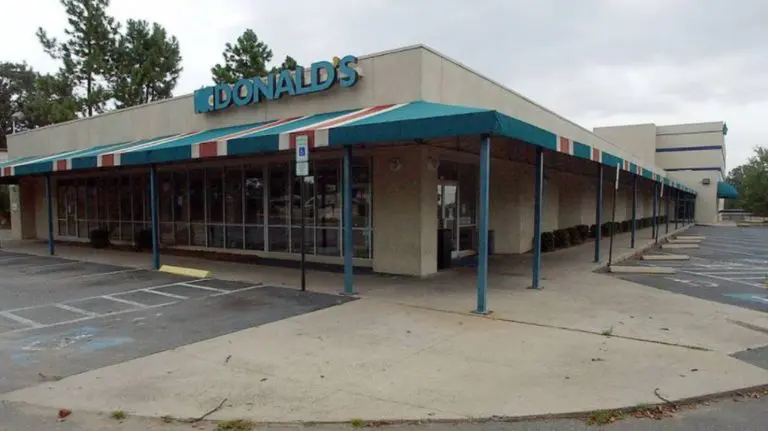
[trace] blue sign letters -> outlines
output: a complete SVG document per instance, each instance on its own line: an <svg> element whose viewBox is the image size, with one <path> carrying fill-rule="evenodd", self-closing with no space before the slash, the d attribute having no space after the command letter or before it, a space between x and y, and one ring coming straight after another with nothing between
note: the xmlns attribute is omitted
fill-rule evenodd
<svg viewBox="0 0 768 431"><path fill-rule="evenodd" d="M223 110L233 105L242 106L258 103L265 100L276 100L285 95L294 96L318 92L328 90L337 83L343 88L349 88L355 85L360 77L356 68L357 58L351 54L339 59L335 59L334 63L327 61L321 61L311 64L309 74L309 81L305 82L305 68L297 67L294 71L284 70L276 74L271 72L266 78L243 78L233 84L221 84L196 90L194 94L194 106L196 114Z"/></svg>

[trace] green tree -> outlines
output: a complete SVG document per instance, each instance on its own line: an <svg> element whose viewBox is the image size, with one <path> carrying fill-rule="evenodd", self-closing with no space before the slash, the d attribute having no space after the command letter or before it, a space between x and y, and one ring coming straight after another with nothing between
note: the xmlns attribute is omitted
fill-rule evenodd
<svg viewBox="0 0 768 431"><path fill-rule="evenodd" d="M740 195L740 200L744 209L758 216L768 216L768 148L764 147L756 147L754 156L750 157L747 163L741 166L741 178L737 185L737 190Z"/></svg>
<svg viewBox="0 0 768 431"><path fill-rule="evenodd" d="M34 89L29 95L24 107L24 115L26 119L28 128L35 128L76 119L82 110L82 100L74 95L76 83L61 70L56 74L38 75L35 81Z"/></svg>
<svg viewBox="0 0 768 431"><path fill-rule="evenodd" d="M128 19L125 32L119 35L115 48L112 54L111 87L116 104L118 108L133 106L171 97L182 69L179 42L175 36L169 37L164 27L156 23L150 25L147 21Z"/></svg>
<svg viewBox="0 0 768 431"><path fill-rule="evenodd" d="M92 116L94 112L98 113L103 112L106 103L110 98L109 92L104 83L109 66L108 61L110 53L114 52L115 37L119 27L106 11L109 5L109 0L60 0L66 11L68 25L65 29L66 40L60 41L49 36L43 28L38 28L37 35L44 49L51 57L62 61L60 72L70 76L78 91L79 102L83 107L85 115Z"/></svg>
<svg viewBox="0 0 768 431"><path fill-rule="evenodd" d="M259 39L255 32L251 29L247 29L240 37L238 37L235 44L227 43L224 50L223 55L224 60L223 64L216 64L211 70L214 82L218 84L223 83L233 83L242 78L262 77L268 75L269 71L268 66L273 57L273 52L264 42Z"/></svg>
<svg viewBox="0 0 768 431"><path fill-rule="evenodd" d="M26 63L16 63L4 62L0 64L0 148L7 148L6 136L16 131L27 129L27 123L24 114L25 105L29 95L34 89L36 74Z"/></svg>
<svg viewBox="0 0 768 431"><path fill-rule="evenodd" d="M285 59L279 67L273 67L271 71L271 72L276 73L278 73L283 70L295 70L298 65L296 61L293 57L287 55Z"/></svg>
<svg viewBox="0 0 768 431"><path fill-rule="evenodd" d="M734 187L739 193L740 197L736 200L731 199L725 200L725 209L742 209L743 204L742 203L743 192L742 191L743 173L744 165L735 168L731 170L728 174L726 178L726 182L734 186Z"/></svg>

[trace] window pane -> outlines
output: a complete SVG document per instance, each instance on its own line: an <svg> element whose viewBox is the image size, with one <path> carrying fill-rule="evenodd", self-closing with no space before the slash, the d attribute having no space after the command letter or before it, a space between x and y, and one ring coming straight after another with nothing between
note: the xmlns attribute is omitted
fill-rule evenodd
<svg viewBox="0 0 768 431"><path fill-rule="evenodd" d="M459 226L470 226L475 224L476 211L477 205L478 179L478 170L475 165L462 164L459 166L460 172L459 195Z"/></svg>
<svg viewBox="0 0 768 431"><path fill-rule="evenodd" d="M288 221L288 216L291 206L289 195L289 173L287 164L276 164L269 167L269 212L268 216L270 225L287 225ZM285 246L288 245L286 240Z"/></svg>
<svg viewBox="0 0 768 431"><path fill-rule="evenodd" d="M353 206L352 211L353 227L368 227L370 203L370 185L369 168L366 166L354 166L352 172L352 200Z"/></svg>
<svg viewBox="0 0 768 431"><path fill-rule="evenodd" d="M62 219L66 217L66 195L67 187L65 182L59 181L57 184L57 212L58 218ZM64 235L64 233L60 231L60 234Z"/></svg>
<svg viewBox="0 0 768 431"><path fill-rule="evenodd" d="M208 223L221 223L223 220L223 198L222 175L222 169L206 169L206 186L207 218Z"/></svg>
<svg viewBox="0 0 768 431"><path fill-rule="evenodd" d="M174 205L173 196L173 175L169 172L164 172L158 174L158 183L157 185L159 193L158 200L159 220L162 222L173 222L173 209Z"/></svg>
<svg viewBox="0 0 768 431"><path fill-rule="evenodd" d="M204 171L200 169L189 171L189 194L190 216L190 221L195 222L203 222L205 219L205 202L204 193L205 189L204 182Z"/></svg>
<svg viewBox="0 0 768 431"><path fill-rule="evenodd" d="M297 227L301 227L302 207L302 186L304 189L304 202L303 206L304 210L305 226L310 227L314 227L314 205L315 199L311 199L314 194L314 183L305 181L305 177L294 176L292 191L293 196L292 200L291 221L292 226Z"/></svg>
<svg viewBox="0 0 768 431"><path fill-rule="evenodd" d="M310 227L305 228L304 249L306 254L314 254L314 229ZM301 228L292 227L291 246L291 253L301 253Z"/></svg>
<svg viewBox="0 0 768 431"><path fill-rule="evenodd" d="M199 246L206 246L206 237L204 224L200 223L190 223L190 245Z"/></svg>
<svg viewBox="0 0 768 431"><path fill-rule="evenodd" d="M208 225L208 247L217 248L224 248L224 232L223 225Z"/></svg>
<svg viewBox="0 0 768 431"><path fill-rule="evenodd" d="M145 209L144 207L145 197L148 192L146 188L147 178L143 175L132 177L133 201L133 221L143 222L144 218Z"/></svg>
<svg viewBox="0 0 768 431"><path fill-rule="evenodd" d="M107 218L111 221L118 221L120 218L119 195L119 184L117 178L109 178L107 182L107 186L105 191L106 195L105 197L107 202L108 209L107 210L108 217Z"/></svg>
<svg viewBox="0 0 768 431"><path fill-rule="evenodd" d="M288 227L269 227L269 251L282 252L288 252Z"/></svg>
<svg viewBox="0 0 768 431"><path fill-rule="evenodd" d="M187 175L186 171L174 172L174 219L176 222L183 221L188 221L189 215L189 204L187 192Z"/></svg>
<svg viewBox="0 0 768 431"><path fill-rule="evenodd" d="M134 239L133 223L128 221L120 221L120 239L126 241L133 241Z"/></svg>
<svg viewBox="0 0 768 431"><path fill-rule="evenodd" d="M226 168L225 175L225 218L227 224L242 224L243 218L243 190L242 186L243 182L242 171L239 167ZM242 230L239 235L242 237Z"/></svg>
<svg viewBox="0 0 768 431"><path fill-rule="evenodd" d="M160 243L166 245L174 245L175 241L175 237L174 226L172 222L160 222Z"/></svg>
<svg viewBox="0 0 768 431"><path fill-rule="evenodd" d="M231 249L243 249L243 230L242 225L227 224L226 227L226 248Z"/></svg>
<svg viewBox="0 0 768 431"><path fill-rule="evenodd" d="M315 166L315 181L316 193L311 199L314 201L312 206L316 209L317 226L324 226L337 227L340 225L341 211L341 204L339 168L339 160L318 161Z"/></svg>
<svg viewBox="0 0 768 431"><path fill-rule="evenodd" d="M98 216L97 209L97 189L96 184L97 184L95 179L88 179L86 182L86 218L90 221L97 220Z"/></svg>
<svg viewBox="0 0 768 431"><path fill-rule="evenodd" d="M316 238L317 255L340 256L341 252L339 241L339 228L318 228L316 231Z"/></svg>
<svg viewBox="0 0 768 431"><path fill-rule="evenodd" d="M80 220L78 222L78 237L83 238L89 238L89 233L88 224L86 221Z"/></svg>
<svg viewBox="0 0 768 431"><path fill-rule="evenodd" d="M353 232L353 237L354 251L353 256L359 258L369 258L370 243L371 235L369 230L365 229L354 229Z"/></svg>
<svg viewBox="0 0 768 431"><path fill-rule="evenodd" d="M77 187L77 219L86 219L86 186L84 180L79 180Z"/></svg>
<svg viewBox="0 0 768 431"><path fill-rule="evenodd" d="M189 234L189 224L185 222L174 222L175 236L175 245L182 246L186 246L190 245Z"/></svg>
<svg viewBox="0 0 768 431"><path fill-rule="evenodd" d="M245 248L249 250L255 250L264 251L264 231L263 227L252 227L246 226L246 239Z"/></svg>
<svg viewBox="0 0 768 431"><path fill-rule="evenodd" d="M264 203L263 201L265 184L264 183L263 166L247 166L245 168L245 211L246 223L251 224L264 224Z"/></svg>
<svg viewBox="0 0 768 431"><path fill-rule="evenodd" d="M132 199L131 178L128 176L124 176L120 178L120 216L121 220L126 221L132 221Z"/></svg>

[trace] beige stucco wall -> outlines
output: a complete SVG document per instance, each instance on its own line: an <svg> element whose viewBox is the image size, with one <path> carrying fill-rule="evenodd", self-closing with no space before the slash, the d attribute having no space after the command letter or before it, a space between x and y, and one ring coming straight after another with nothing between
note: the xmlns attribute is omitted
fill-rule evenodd
<svg viewBox="0 0 768 431"><path fill-rule="evenodd" d="M621 126L597 127L592 130L595 134L605 139L618 144L635 154L643 161L642 165L647 167L649 163L653 164L655 159L656 139L656 126L650 123L644 124Z"/></svg>
<svg viewBox="0 0 768 431"><path fill-rule="evenodd" d="M436 206L437 172L427 168L428 149L411 147L391 147L376 151L373 160L374 261L372 266L376 272L403 274L422 276L436 272L437 258L437 219ZM397 171L391 171L389 161L394 158L400 158L401 168Z"/></svg>
<svg viewBox="0 0 768 431"><path fill-rule="evenodd" d="M708 171L679 171L670 173L673 178L678 178L679 181L691 184L693 189L697 191L696 201L695 216L696 222L703 223L714 223L718 221L719 198L717 199L717 180L719 173ZM702 184L702 178L710 178L710 184L706 185Z"/></svg>

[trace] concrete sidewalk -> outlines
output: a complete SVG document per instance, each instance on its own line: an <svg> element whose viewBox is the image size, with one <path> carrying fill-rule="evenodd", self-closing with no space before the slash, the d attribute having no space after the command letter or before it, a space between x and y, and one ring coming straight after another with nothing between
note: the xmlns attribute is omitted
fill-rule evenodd
<svg viewBox="0 0 768 431"><path fill-rule="evenodd" d="M370 275L355 277L362 300L258 327L5 395L4 399L41 405L96 411L122 410L139 415L197 417L227 399L225 407L212 418L247 418L257 421L325 421L415 419L459 419L498 416L525 416L621 407L658 402L654 389L670 400L768 383L768 371L727 356L733 352L768 344L768 332L746 328L768 328L768 319L763 313L697 299L631 283L593 272L592 243L544 255L542 291L530 291L530 256L493 256L489 281L489 304L494 313L487 317L473 315L475 268L458 268L427 279ZM211 268L217 277L296 285L297 270L167 257L165 263ZM139 262L148 256L131 253L95 253L79 247L58 247L62 256ZM311 290L339 292L343 275L311 271L308 282ZM618 255L632 253L626 235L617 236L613 251ZM637 251L652 243L649 230L640 231ZM27 245L28 250L42 249L39 244Z"/></svg>

